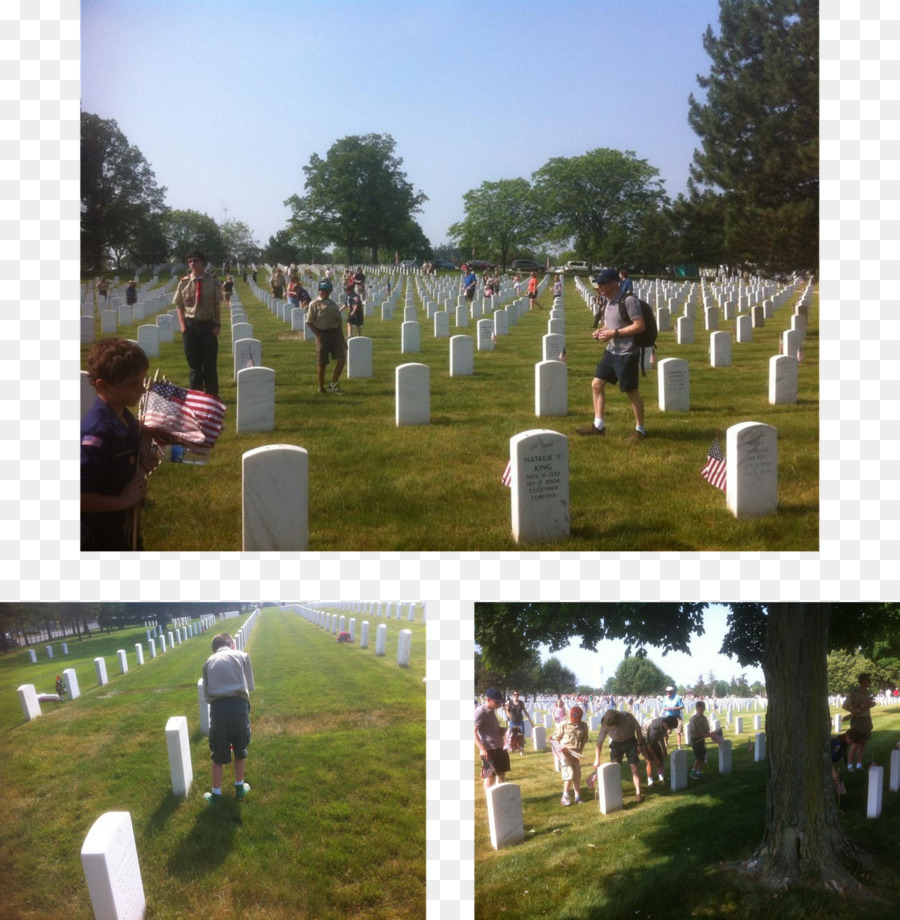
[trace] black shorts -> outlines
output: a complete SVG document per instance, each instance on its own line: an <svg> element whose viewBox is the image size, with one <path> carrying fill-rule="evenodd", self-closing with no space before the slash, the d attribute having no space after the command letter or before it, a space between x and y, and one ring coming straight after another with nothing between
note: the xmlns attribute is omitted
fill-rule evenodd
<svg viewBox="0 0 900 920"><path fill-rule="evenodd" d="M210 726L209 745L211 752L211 760L222 765L230 763L232 758L232 747L235 759L245 759L248 753L247 748L251 739L251 732L248 712L216 711L215 706L210 707Z"/></svg>
<svg viewBox="0 0 900 920"><path fill-rule="evenodd" d="M700 761L705 761L707 752L705 741L705 739L701 739L690 743L695 756L695 760Z"/></svg>
<svg viewBox="0 0 900 920"><path fill-rule="evenodd" d="M638 390L640 371L640 352L631 352L624 355L616 355L606 350L601 361L597 366L595 372L595 377L612 384L619 383L620 390L624 393Z"/></svg>
<svg viewBox="0 0 900 920"><path fill-rule="evenodd" d="M481 757L482 765L482 777L485 778L492 775L488 768L491 767L496 774L504 774L510 771L510 765L509 752L501 748L499 749L488 749L488 758Z"/></svg>
<svg viewBox="0 0 900 920"><path fill-rule="evenodd" d="M637 738L632 738L623 742L610 741L610 762L622 764L623 754L627 759L630 764L640 764L637 742Z"/></svg>

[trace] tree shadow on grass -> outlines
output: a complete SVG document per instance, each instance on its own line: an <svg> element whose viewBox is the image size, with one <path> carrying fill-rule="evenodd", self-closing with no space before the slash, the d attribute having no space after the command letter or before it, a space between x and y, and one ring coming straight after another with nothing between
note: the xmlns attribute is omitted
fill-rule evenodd
<svg viewBox="0 0 900 920"><path fill-rule="evenodd" d="M235 800L224 796L220 804L202 808L192 829L173 850L167 863L167 868L172 875L180 879L196 878L216 870L224 861L233 848L235 835L242 822L240 804Z"/></svg>

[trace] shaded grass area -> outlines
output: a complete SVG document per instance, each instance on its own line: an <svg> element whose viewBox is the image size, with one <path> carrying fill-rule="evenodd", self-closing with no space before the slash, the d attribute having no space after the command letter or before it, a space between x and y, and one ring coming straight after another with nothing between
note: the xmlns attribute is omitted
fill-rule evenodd
<svg viewBox="0 0 900 920"><path fill-rule="evenodd" d="M248 643L258 690L251 694L252 738L245 777L253 790L241 806L230 795L231 767L225 769L223 806L212 810L201 799L210 782L208 741L200 735L196 683L210 648L204 639L115 679L109 685L28 723L3 728L8 756L0 798L6 818L0 862L4 881L3 918L59 916L88 919L93 916L78 853L91 824L105 811L126 810L132 814L149 918L220 917L286 918L383 918L424 916L425 892L425 758L424 623L403 625L413 630L413 649L420 649L407 669L386 657L343 644L291 613L265 609ZM164 731L167 719L175 714L188 717L194 780L187 800L172 795Z"/></svg>
<svg viewBox="0 0 900 920"><path fill-rule="evenodd" d="M275 432L237 435L230 324L225 321L220 340L220 394L228 406L225 429L207 467L166 464L152 475L143 517L144 546L154 550L241 550L241 457L245 451L267 444L286 443L305 447L310 453L310 549L315 550L743 550L818 550L818 295L814 297L799 378L800 402L795 406L768 405L768 358L778 353L779 334L789 327L792 304L784 305L749 344L732 346L732 368L709 368L709 337L699 320L695 346L676 346L674 331L660 334L658 358L685 357L691 364L691 413L659 413L655 371L641 380L649 439L638 445L625 440L634 425L627 399L614 389L608 395L607 438L580 439L573 431L591 420L590 382L602 349L591 339L592 317L569 278L565 283L566 336L569 372L569 416L537 419L534 414L534 366L539 360L549 310L527 313L492 352L476 352L474 377L449 377L449 339L435 339L420 298L415 300L422 326L421 354L400 355L401 308L390 322L367 316L363 333L373 339L374 377L343 382L345 396L316 396L314 345L272 315L240 280L236 284L256 337L262 341L262 363L276 371ZM549 428L570 435L571 537L549 546L516 546L510 533L510 493L500 482L513 435L532 428ZM725 506L724 495L698 476L714 434L747 419L773 424L779 431L779 515L754 521L736 521ZM412 361L431 367L431 425L395 427L394 369ZM150 366L187 386L186 363L178 336ZM451 322L451 334L475 335L475 325L457 329ZM118 334L136 338L136 327L123 327ZM734 335L734 321L719 325ZM607 498L627 492L627 502Z"/></svg>
<svg viewBox="0 0 900 920"><path fill-rule="evenodd" d="M589 790L583 788L584 805L563 807L558 804L562 786L549 753L528 751L524 757L514 756L508 780L521 786L526 835L524 843L495 852L490 846L479 760L475 773L475 870L476 918L494 917L505 907L515 915L558 920L607 920L611 918L765 918L871 920L895 916L900 887L895 867L900 851L895 829L900 818L900 795L886 792L880 820L866 820L866 777L852 774L844 778L849 793L841 798L841 819L853 840L874 856L876 869L864 880L871 897L859 900L802 887L778 893L756 885L738 871L738 863L748 860L764 836L766 765L752 763L746 744L735 743L732 774L718 775L716 748L711 745L707 778L678 793L656 785L636 804L630 771L623 765L624 810L604 817ZM900 707L876 712L874 737L868 752L883 766L900 733ZM586 749L592 757L596 731ZM641 764L642 784L647 779Z"/></svg>

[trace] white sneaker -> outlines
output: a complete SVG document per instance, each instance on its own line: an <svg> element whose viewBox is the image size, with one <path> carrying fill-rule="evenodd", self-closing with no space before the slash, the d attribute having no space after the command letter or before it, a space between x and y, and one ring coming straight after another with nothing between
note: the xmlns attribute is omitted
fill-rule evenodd
<svg viewBox="0 0 900 920"><path fill-rule="evenodd" d="M852 772L854 768L852 764L848 764L847 767L848 772Z"/></svg>
<svg viewBox="0 0 900 920"><path fill-rule="evenodd" d="M647 782L647 786L651 788L654 784L654 780L650 778L648 778Z"/></svg>
<svg viewBox="0 0 900 920"><path fill-rule="evenodd" d="M663 776L661 773L658 777L658 782L663 783L665 782L664 774Z"/></svg>
<svg viewBox="0 0 900 920"><path fill-rule="evenodd" d="M568 795L566 794L561 797L561 805L566 806L570 806L572 803Z"/></svg>

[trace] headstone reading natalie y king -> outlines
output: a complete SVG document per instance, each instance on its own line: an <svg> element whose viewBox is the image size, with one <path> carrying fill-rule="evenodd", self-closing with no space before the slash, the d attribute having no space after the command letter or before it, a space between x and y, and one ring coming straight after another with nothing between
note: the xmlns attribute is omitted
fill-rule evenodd
<svg viewBox="0 0 900 920"><path fill-rule="evenodd" d="M520 842L525 838L520 786L510 783L494 784L486 790L487 809L491 844L495 850Z"/></svg>
<svg viewBox="0 0 900 920"><path fill-rule="evenodd" d="M144 920L146 904L131 818L129 812L107 812L97 819L86 837L81 850L81 859L96 920Z"/></svg>
<svg viewBox="0 0 900 920"><path fill-rule="evenodd" d="M777 430L772 426L751 421L728 427L726 454L728 458L726 477L726 497L727 505L737 519L756 518L777 512L778 497L777 493L778 479Z"/></svg>
<svg viewBox="0 0 900 920"><path fill-rule="evenodd" d="M568 539L570 532L568 440L564 435L550 430L534 429L519 434L510 439L512 533L516 543L549 542Z"/></svg>

